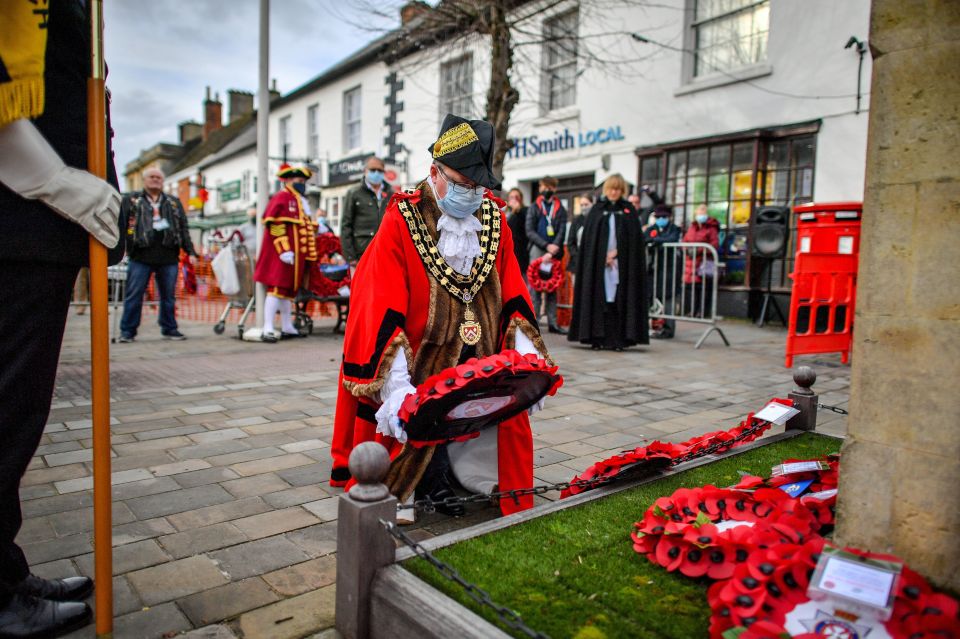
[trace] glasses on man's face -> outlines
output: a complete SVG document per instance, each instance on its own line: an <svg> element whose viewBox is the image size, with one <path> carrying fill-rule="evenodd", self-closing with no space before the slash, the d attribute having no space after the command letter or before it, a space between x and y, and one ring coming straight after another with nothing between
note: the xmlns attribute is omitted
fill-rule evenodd
<svg viewBox="0 0 960 639"><path fill-rule="evenodd" d="M468 193L481 196L486 192L486 188L482 186L472 185L457 182L448 176L441 165L437 164L437 167L439 171L443 176L448 185L455 193L462 194L468 194Z"/></svg>

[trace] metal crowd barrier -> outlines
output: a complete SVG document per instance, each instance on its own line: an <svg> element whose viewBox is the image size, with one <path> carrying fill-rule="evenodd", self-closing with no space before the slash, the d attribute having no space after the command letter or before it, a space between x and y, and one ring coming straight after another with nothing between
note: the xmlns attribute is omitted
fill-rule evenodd
<svg viewBox="0 0 960 639"><path fill-rule="evenodd" d="M717 251L711 244L679 242L677 243L649 244L649 277L648 282L651 300L649 315L651 319L659 319L699 323L709 325L697 341L695 348L699 349L709 334L716 331L726 346L730 345L722 329L718 326L717 303L719 272L722 265L719 261Z"/></svg>

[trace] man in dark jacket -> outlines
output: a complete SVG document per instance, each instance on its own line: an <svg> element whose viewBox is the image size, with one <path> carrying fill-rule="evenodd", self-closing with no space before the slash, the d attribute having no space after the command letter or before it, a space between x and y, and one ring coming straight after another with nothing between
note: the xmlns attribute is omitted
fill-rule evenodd
<svg viewBox="0 0 960 639"><path fill-rule="evenodd" d="M388 202L392 194L391 186L384 179L384 162L380 158L372 157L367 161L362 183L350 190L345 197L341 219L341 240L344 257L353 267L357 264L379 228Z"/></svg>
<svg viewBox="0 0 960 639"><path fill-rule="evenodd" d="M0 110L0 336L0 358L4 368L0 380L0 542L0 637L34 638L59 636L87 624L92 611L83 601L93 590L93 582L84 576L49 581L32 575L23 552L15 542L22 520L19 496L20 481L38 446L49 415L62 339L73 286L80 267L89 263L89 234L111 249L107 259L115 264L122 254L118 216L120 201L112 159L107 162L109 184L82 169L87 163L87 82L90 70L90 26L80 0L43 3L3 3L0 13L5 38L0 50L0 101L6 108ZM108 159L112 158L108 140L104 140Z"/></svg>
<svg viewBox="0 0 960 639"><path fill-rule="evenodd" d="M143 300L151 275L154 276L160 299L159 323L164 339L182 340L187 338L179 331L175 316L175 296L179 259L181 249L193 258L196 254L189 235L187 219L180 201L162 192L164 175L160 168L150 167L143 172L144 190L124 196L120 212L128 218L128 248L129 258L123 316L120 323L121 335L119 342L133 342L140 324Z"/></svg>
<svg viewBox="0 0 960 639"><path fill-rule="evenodd" d="M667 314L672 314L674 295L680 284L680 276L677 271L676 250L664 248L664 244L680 242L682 230L671 221L672 213L671 208L665 204L657 204L653 212L655 222L645 230L645 238L649 253L649 277L647 289L650 293L651 298L655 296L662 304ZM655 320L651 337L666 339L674 337L676 320L666 320Z"/></svg>
<svg viewBox="0 0 960 639"><path fill-rule="evenodd" d="M545 256L544 262L562 258L562 248L566 230L567 213L560 200L556 196L558 179L546 175L539 183L539 195L529 208L526 221L526 234L530 247L530 262ZM545 299L549 333L567 334L565 330L557 325L557 292L542 293L530 287L535 314L539 317L541 307Z"/></svg>

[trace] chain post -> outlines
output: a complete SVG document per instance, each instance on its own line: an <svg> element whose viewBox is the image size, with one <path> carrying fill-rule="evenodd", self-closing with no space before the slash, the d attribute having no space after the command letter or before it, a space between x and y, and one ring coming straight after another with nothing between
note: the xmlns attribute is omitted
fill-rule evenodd
<svg viewBox="0 0 960 639"><path fill-rule="evenodd" d="M788 420L785 426L786 430L816 431L818 396L811 388L816 380L816 372L809 366L800 366L794 374L793 378L798 387L787 395L794 405L800 412Z"/></svg>

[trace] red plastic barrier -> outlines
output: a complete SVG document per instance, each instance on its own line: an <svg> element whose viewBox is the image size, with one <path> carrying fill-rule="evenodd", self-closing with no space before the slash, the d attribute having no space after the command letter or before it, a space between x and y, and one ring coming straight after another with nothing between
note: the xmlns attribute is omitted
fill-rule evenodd
<svg viewBox="0 0 960 639"><path fill-rule="evenodd" d="M796 206L794 212L797 216L796 257L791 278L793 282L786 349L785 366L791 368L795 355L840 352L842 363L848 363L851 350L862 211L862 202L841 202Z"/></svg>

